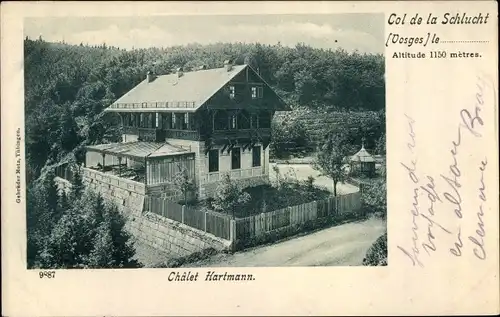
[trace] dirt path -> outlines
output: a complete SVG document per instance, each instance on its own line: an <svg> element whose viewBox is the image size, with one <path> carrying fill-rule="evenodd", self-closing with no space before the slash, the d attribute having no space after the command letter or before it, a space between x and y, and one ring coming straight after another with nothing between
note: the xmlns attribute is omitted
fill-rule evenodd
<svg viewBox="0 0 500 317"><path fill-rule="evenodd" d="M385 232L386 224L378 219L371 219L363 221L354 222L326 229L307 235L295 238L279 243L229 255L219 255L203 262L186 265L188 267L231 267L274 266L356 266L361 264L366 252L375 240Z"/></svg>

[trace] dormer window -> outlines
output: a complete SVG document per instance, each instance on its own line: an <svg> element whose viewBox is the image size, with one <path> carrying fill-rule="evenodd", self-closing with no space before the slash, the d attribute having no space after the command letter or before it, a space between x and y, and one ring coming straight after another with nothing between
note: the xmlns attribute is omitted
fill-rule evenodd
<svg viewBox="0 0 500 317"><path fill-rule="evenodd" d="M234 99L235 97L235 88L234 86L230 86L229 89L229 93L230 93L229 95L231 99Z"/></svg>
<svg viewBox="0 0 500 317"><path fill-rule="evenodd" d="M252 99L262 98L263 96L263 87L255 87L255 86L251 88L252 90Z"/></svg>

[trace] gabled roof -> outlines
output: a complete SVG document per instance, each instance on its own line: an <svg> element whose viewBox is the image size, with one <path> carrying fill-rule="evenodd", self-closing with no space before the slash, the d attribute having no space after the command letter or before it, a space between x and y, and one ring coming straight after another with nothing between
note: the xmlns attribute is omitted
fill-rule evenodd
<svg viewBox="0 0 500 317"><path fill-rule="evenodd" d="M199 108L232 79L246 68L253 69L246 65L234 65L230 71L222 68L185 72L179 77L178 73L157 76L153 81L144 80L116 101L104 111L162 111L195 111ZM265 83L265 81L256 73L259 78ZM284 103L279 96L276 95L280 101Z"/></svg>
<svg viewBox="0 0 500 317"><path fill-rule="evenodd" d="M350 161L353 162L362 162L364 163L375 162L375 160L373 156L367 152L363 145L361 149L361 150L352 156L351 155Z"/></svg>
<svg viewBox="0 0 500 317"><path fill-rule="evenodd" d="M148 83L147 78L112 104L107 110L122 109L123 105L131 105L131 109L149 107L147 108L166 109L170 110L175 109L190 110L194 111L198 108L235 76L248 66L246 65L234 65L230 71L223 68L185 72L180 78L177 73L158 76L152 81ZM153 105L147 105L148 102Z"/></svg>

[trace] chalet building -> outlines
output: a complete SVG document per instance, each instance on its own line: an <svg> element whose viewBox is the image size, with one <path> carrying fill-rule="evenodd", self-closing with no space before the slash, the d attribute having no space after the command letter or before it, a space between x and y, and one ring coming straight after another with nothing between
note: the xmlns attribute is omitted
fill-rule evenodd
<svg viewBox="0 0 500 317"><path fill-rule="evenodd" d="M195 184L200 198L212 196L223 173L229 173L230 177L245 187L269 183L269 145L271 138L271 122L275 111L285 111L290 109L261 77L249 65L233 65L231 61L226 61L223 68L209 69L202 68L188 73L179 68L175 74L156 76L149 72L144 80L104 110L121 116L122 142L118 143L87 146L85 167L86 175L99 178L110 176L120 187L137 188L141 194L169 197L178 195L179 191L172 183L179 171L185 169Z"/></svg>

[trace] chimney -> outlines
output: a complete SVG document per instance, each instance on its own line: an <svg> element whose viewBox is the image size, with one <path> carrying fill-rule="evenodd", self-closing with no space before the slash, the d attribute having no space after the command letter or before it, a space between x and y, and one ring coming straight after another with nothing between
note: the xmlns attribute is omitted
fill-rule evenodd
<svg viewBox="0 0 500 317"><path fill-rule="evenodd" d="M228 72L232 70L233 64L232 60L230 59L226 60L224 62L224 67Z"/></svg>
<svg viewBox="0 0 500 317"><path fill-rule="evenodd" d="M156 78L156 76L150 71L148 71L147 76L146 78L148 83L149 83L155 80Z"/></svg>
<svg viewBox="0 0 500 317"><path fill-rule="evenodd" d="M178 68L177 68L176 72L178 76L178 78L182 77L183 75L183 69L184 68L180 67Z"/></svg>

